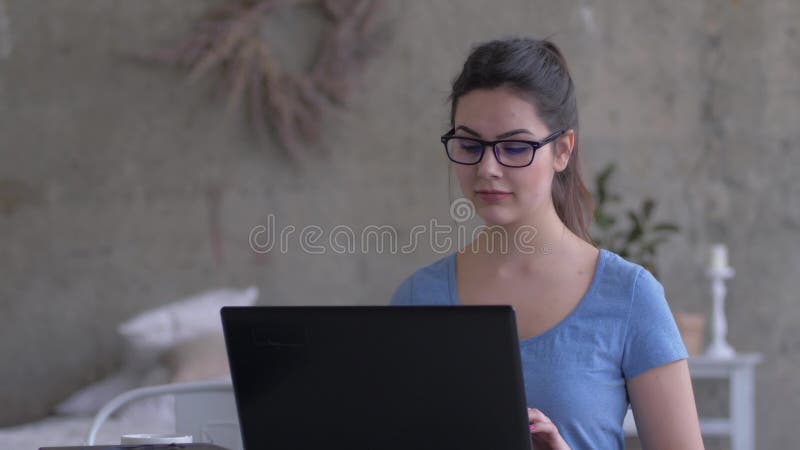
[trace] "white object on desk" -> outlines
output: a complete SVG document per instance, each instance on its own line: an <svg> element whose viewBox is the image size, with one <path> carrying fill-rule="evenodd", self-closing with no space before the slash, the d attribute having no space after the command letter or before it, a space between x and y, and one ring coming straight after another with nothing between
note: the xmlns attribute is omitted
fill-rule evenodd
<svg viewBox="0 0 800 450"><path fill-rule="evenodd" d="M732 278L735 273L734 269L729 267L727 247L723 244L715 244L710 247L709 258L709 266L706 273L711 281L711 293L713 302L711 327L712 337L711 342L706 351L705 356L716 358L732 358L736 353L732 346L726 341L727 323L724 304L726 293L725 280Z"/></svg>
<svg viewBox="0 0 800 450"><path fill-rule="evenodd" d="M703 436L728 436L731 441L731 450L753 450L755 441L754 426L754 368L762 359L760 354L741 354L728 358L692 357L687 359L692 379L729 379L729 416L725 418L700 418L700 428ZM636 435L636 427L630 409L625 418L623 426L626 435Z"/></svg>
<svg viewBox="0 0 800 450"><path fill-rule="evenodd" d="M140 445L147 444L171 444L192 443L193 439L191 435L171 434L126 434L121 436L121 444L124 445L136 444Z"/></svg>

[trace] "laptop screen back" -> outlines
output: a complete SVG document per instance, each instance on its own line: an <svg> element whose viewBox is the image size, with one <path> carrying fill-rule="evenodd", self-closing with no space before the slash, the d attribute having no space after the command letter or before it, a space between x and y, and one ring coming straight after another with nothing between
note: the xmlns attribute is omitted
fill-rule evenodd
<svg viewBox="0 0 800 450"><path fill-rule="evenodd" d="M505 306L446 307L225 307L221 312L244 446L248 450L265 449L296 450L343 449L361 450L456 449L481 449L530 450L530 439L513 309Z"/></svg>

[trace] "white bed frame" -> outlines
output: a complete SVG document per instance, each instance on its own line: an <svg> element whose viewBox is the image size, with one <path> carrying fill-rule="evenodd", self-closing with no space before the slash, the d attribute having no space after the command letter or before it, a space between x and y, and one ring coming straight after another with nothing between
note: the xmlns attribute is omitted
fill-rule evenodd
<svg viewBox="0 0 800 450"><path fill-rule="evenodd" d="M240 430L231 380L216 380L203 382L179 383L145 387L132 390L119 395L107 403L96 415L86 439L86 445L94 445L97 434L102 425L113 413L129 403L145 398L172 394L175 398L175 431L179 434L191 434L194 442L212 443L233 450L243 450Z"/></svg>

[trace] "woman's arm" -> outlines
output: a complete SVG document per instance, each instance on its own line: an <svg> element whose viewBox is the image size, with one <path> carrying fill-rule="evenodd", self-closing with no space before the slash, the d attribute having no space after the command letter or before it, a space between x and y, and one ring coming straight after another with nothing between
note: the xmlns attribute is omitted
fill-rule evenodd
<svg viewBox="0 0 800 450"><path fill-rule="evenodd" d="M691 450L704 448L700 431L699 423L687 361L679 360L649 370L627 381L627 387L639 437L644 449L648 450L669 449L680 449Z"/></svg>

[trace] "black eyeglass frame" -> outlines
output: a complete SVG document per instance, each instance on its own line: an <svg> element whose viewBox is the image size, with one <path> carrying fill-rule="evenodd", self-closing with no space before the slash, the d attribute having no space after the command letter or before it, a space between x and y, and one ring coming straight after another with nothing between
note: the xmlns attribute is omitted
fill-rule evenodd
<svg viewBox="0 0 800 450"><path fill-rule="evenodd" d="M496 160L502 166L513 168L519 168L526 167L532 164L536 151L540 148L556 139L567 132L565 128L549 135L540 141L536 141L513 139L507 139L492 141L488 141L466 136L454 136L455 129L452 129L440 138L449 160L455 163L465 165L478 165L482 160L487 146L491 146ZM502 143L509 143L507 142L518 143L523 143L531 146L533 150L530 159L527 164L521 165L509 165L502 162L499 157L496 145ZM453 138L461 139L465 139L482 144L482 151L480 157L474 162L468 163L457 161L452 158L448 149L448 142Z"/></svg>

